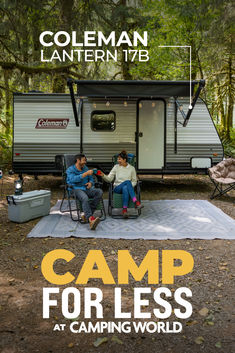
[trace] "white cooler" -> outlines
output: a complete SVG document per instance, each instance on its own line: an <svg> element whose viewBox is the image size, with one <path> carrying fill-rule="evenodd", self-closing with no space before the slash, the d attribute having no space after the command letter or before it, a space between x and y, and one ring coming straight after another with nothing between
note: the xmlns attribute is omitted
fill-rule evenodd
<svg viewBox="0 0 235 353"><path fill-rule="evenodd" d="M26 192L21 195L13 195L7 196L8 208L8 216L9 220L14 221L12 222L22 223L32 219L48 215L50 211L50 206L51 192L47 190L33 190L35 191Z"/></svg>

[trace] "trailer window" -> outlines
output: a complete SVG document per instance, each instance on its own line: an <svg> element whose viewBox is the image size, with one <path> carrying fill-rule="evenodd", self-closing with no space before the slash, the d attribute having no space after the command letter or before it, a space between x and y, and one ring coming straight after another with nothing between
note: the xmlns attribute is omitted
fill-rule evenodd
<svg viewBox="0 0 235 353"><path fill-rule="evenodd" d="M91 129L94 131L114 131L116 126L116 115L114 111L93 111L91 114Z"/></svg>

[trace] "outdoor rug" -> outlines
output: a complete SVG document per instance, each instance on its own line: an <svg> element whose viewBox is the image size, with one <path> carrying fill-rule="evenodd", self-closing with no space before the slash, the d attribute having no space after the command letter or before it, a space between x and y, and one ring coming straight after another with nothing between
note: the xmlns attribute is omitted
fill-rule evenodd
<svg viewBox="0 0 235 353"><path fill-rule="evenodd" d="M151 239L155 240L162 239L180 239L184 238L197 239L213 239L217 238L226 239L235 239L235 221L209 202L202 200L159 200L155 201L143 201L144 207L142 210L141 216L136 219L114 219L108 216L105 221L100 222L95 231L91 231L88 224L82 224L71 220L69 213L60 213L59 209L61 200L52 208L49 215L42 218L27 236L30 237L57 237L61 238L72 237L91 238L128 239ZM105 200L106 209L107 207L107 201Z"/></svg>

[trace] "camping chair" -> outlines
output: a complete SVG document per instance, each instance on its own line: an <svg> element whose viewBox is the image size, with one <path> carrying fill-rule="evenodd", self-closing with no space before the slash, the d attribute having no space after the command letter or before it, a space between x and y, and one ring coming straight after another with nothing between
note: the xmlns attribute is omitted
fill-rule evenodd
<svg viewBox="0 0 235 353"><path fill-rule="evenodd" d="M208 169L209 175L210 178L215 187L210 197L210 199L214 199L216 197L221 196L225 194L229 191L233 189L235 190L235 159L231 158L222 161L215 166L211 168Z"/></svg>
<svg viewBox="0 0 235 353"><path fill-rule="evenodd" d="M83 212L82 205L80 201L75 197L73 190L73 186L68 184L67 183L67 177L66 172L67 168L74 164L75 160L74 155L63 155L63 183L62 187L64 192L62 201L60 207L60 212L62 213L69 212L70 216L73 221L79 221L80 223L84 223L83 222L81 218L81 212ZM96 209L100 211L100 220L102 221L106 219L106 215L104 205L103 199L101 199ZM94 186L97 187L101 188L102 184L103 183L97 182L96 177L97 176L93 175L94 181ZM63 210L63 204L65 199L67 199L68 203L68 209ZM75 207L71 204L73 199L75 203ZM74 210L77 214L75 218L73 214Z"/></svg>
<svg viewBox="0 0 235 353"><path fill-rule="evenodd" d="M114 193L113 191L114 187L113 182L111 182L109 188L109 193L108 210L108 214L113 218L123 218L123 216L119 214L113 214L113 209L122 209L122 194ZM130 214L128 218L137 218L141 213L141 209L135 209L135 205L133 201L130 198L129 201L128 208L137 210L134 214ZM135 167L135 155L130 153L128 153L128 158L127 162L131 165ZM141 181L138 180L136 185L135 188L136 195L138 200L141 201L140 194L140 187ZM112 159L113 167L116 163L117 165L118 154L115 154Z"/></svg>

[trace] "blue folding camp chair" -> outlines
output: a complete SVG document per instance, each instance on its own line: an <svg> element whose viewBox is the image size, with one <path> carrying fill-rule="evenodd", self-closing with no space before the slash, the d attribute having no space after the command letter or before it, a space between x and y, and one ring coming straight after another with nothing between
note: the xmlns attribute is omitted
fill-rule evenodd
<svg viewBox="0 0 235 353"><path fill-rule="evenodd" d="M60 212L64 213L65 212L69 212L70 216L73 221L78 221L82 223L83 223L81 216L81 214L83 211L81 202L75 197L73 190L73 186L68 184L67 183L67 177L66 172L67 168L74 164L75 162L75 156L73 155L63 155L63 183L62 187L64 192L62 201L60 207ZM100 219L101 221L106 219L106 214L103 200L102 198L97 206L96 210L100 211ZM95 187L99 187L100 188L102 187L102 183L101 183L96 180L96 176L92 175L95 180L95 184L94 182ZM68 209L63 210L63 204L65 199L67 199L68 203ZM73 212L76 212L76 216L74 218ZM72 200L74 200L75 207L74 205L73 205Z"/></svg>

